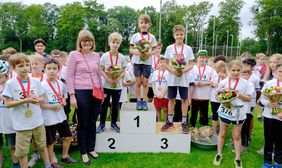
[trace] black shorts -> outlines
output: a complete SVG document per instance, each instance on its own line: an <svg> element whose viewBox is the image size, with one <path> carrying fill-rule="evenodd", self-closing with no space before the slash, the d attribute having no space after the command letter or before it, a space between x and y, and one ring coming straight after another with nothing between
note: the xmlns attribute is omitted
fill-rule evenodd
<svg viewBox="0 0 282 168"><path fill-rule="evenodd" d="M142 76L149 79L149 78L151 74L151 65L139 64L134 64L134 74L136 77L140 77Z"/></svg>
<svg viewBox="0 0 282 168"><path fill-rule="evenodd" d="M179 91L179 93L182 100L187 100L188 98L188 87L174 86L168 86L168 91L167 95L168 99L175 99L177 94L177 88Z"/></svg>
<svg viewBox="0 0 282 168"><path fill-rule="evenodd" d="M47 145L52 145L56 140L56 132L58 132L60 136L60 138L67 137L71 137L72 135L69 124L67 120L66 120L61 123L60 123L53 125L49 126L45 126L46 131L46 135Z"/></svg>
<svg viewBox="0 0 282 168"><path fill-rule="evenodd" d="M220 121L227 125L231 124L235 126L244 125L242 124L246 121L244 120L239 120L237 124L237 121L232 121L228 119L220 117Z"/></svg>
<svg viewBox="0 0 282 168"><path fill-rule="evenodd" d="M154 99L154 95L152 87L149 87L147 97L152 99L153 97Z"/></svg>

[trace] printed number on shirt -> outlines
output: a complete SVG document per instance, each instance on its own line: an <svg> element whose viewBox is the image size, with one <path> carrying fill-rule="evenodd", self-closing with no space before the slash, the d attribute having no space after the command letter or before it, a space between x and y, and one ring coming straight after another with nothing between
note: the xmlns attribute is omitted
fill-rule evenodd
<svg viewBox="0 0 282 168"><path fill-rule="evenodd" d="M207 75L203 75L202 79L201 80L202 81L206 81L207 79ZM196 75L197 77L196 76L196 81L200 81L200 76L201 75Z"/></svg>
<svg viewBox="0 0 282 168"><path fill-rule="evenodd" d="M22 99L25 99L25 96L23 92L22 91L19 93L20 97L18 98ZM34 94L34 90L29 91L33 94Z"/></svg>
<svg viewBox="0 0 282 168"><path fill-rule="evenodd" d="M219 110L221 114L223 114L225 116L230 117L234 117L234 115L231 109L228 109L223 106L222 105L220 110Z"/></svg>

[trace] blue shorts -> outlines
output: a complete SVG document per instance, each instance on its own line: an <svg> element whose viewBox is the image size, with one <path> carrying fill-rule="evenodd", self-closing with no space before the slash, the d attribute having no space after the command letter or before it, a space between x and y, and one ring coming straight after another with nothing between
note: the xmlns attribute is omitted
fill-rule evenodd
<svg viewBox="0 0 282 168"><path fill-rule="evenodd" d="M10 134L5 134L6 144L10 149L12 147L15 146L15 140L16 134L14 133ZM2 148L4 144L3 143L3 135L4 134L0 133L0 148Z"/></svg>
<svg viewBox="0 0 282 168"><path fill-rule="evenodd" d="M149 78L151 74L151 65L139 64L134 64L134 75L137 77L142 76L149 79Z"/></svg>
<svg viewBox="0 0 282 168"><path fill-rule="evenodd" d="M187 100L188 98L188 87L174 86L168 86L168 91L167 95L168 99L175 99L177 94L177 88L179 91L179 93L182 100Z"/></svg>
<svg viewBox="0 0 282 168"><path fill-rule="evenodd" d="M244 125L242 124L246 121L244 120L239 120L237 124L237 121L232 121L228 119L221 117L220 116L220 121L225 124L227 125L231 124L235 126Z"/></svg>

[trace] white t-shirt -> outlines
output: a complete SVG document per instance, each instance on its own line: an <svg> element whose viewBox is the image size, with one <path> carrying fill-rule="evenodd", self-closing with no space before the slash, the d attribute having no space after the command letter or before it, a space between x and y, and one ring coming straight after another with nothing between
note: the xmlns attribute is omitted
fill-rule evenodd
<svg viewBox="0 0 282 168"><path fill-rule="evenodd" d="M168 71L166 70L164 71L156 70L153 75L152 78L152 84L156 85L155 86L155 87L157 94L160 94L164 92L162 91L166 88L164 87L167 87L167 81L168 83L167 79ZM161 84L159 84L160 80L159 82L159 76L161 79ZM164 97L167 97L167 93L166 93Z"/></svg>
<svg viewBox="0 0 282 168"><path fill-rule="evenodd" d="M42 78L41 75L38 79L38 77L33 77L31 73L30 72L28 76L35 79L36 80L40 82L41 82L47 79L48 78L46 74L44 72Z"/></svg>
<svg viewBox="0 0 282 168"><path fill-rule="evenodd" d="M199 70L197 65L194 65L192 71L191 69L191 73L193 73L195 81L196 82L202 81L205 82L209 82L211 79L213 72L213 68L207 65L200 67L200 72L199 74ZM210 95L211 87L206 85L201 87L195 86L194 85L193 90L192 99L210 100ZM201 77L200 73L204 75L202 75Z"/></svg>
<svg viewBox="0 0 282 168"><path fill-rule="evenodd" d="M254 90L253 91L251 95L251 101L247 103L248 109L246 113L251 114L252 114L251 109L253 107L255 107L255 104L254 106L256 99L256 93L254 88L254 84L252 82L248 81L249 87L250 90Z"/></svg>
<svg viewBox="0 0 282 168"><path fill-rule="evenodd" d="M56 111L48 109L42 109L43 116L44 120L44 125L47 126L55 125L56 124L61 123L68 118L66 117L63 106L59 111ZM42 82L41 83L43 90L43 92L44 100L46 104L59 104L59 101L57 97L49 85L46 80ZM62 81L58 80L57 79L60 88L60 92L59 94L59 89L56 82L50 81L52 82L50 82L53 87L62 98L67 98L67 92L65 84Z"/></svg>
<svg viewBox="0 0 282 168"><path fill-rule="evenodd" d="M162 57L160 56L154 55L153 54L152 59L151 74L149 80L149 87L152 87L152 78L153 74L158 68L158 61L159 57Z"/></svg>
<svg viewBox="0 0 282 168"><path fill-rule="evenodd" d="M256 75L253 73L252 73L248 80L249 82L253 83L254 87L254 95L252 95L252 99L250 105L251 107L255 107L256 105L256 91L259 91L260 89L260 78Z"/></svg>
<svg viewBox="0 0 282 168"><path fill-rule="evenodd" d="M132 57L132 63L137 64L153 65L152 64L152 56L150 56L146 62L143 62L141 61L139 56L134 54ZM157 42L155 36L148 32L148 33L143 35L143 37L147 40L151 42L152 46L152 48L153 48L157 46ZM140 32L133 34L131 38L130 44L131 46L135 46L142 38L141 34L139 33Z"/></svg>
<svg viewBox="0 0 282 168"><path fill-rule="evenodd" d="M101 58L100 65L104 67L105 68L105 72L111 65L110 56L110 52L107 52L103 54ZM107 82L105 78L102 78L103 84L103 88L115 90L121 90L122 88L122 79L120 79L116 85L116 88L112 88L112 85ZM126 60L124 56L122 54L118 53L118 60L117 65L118 65L120 69L125 69L127 64ZM113 56L112 59L114 65L115 65L117 56Z"/></svg>
<svg viewBox="0 0 282 168"><path fill-rule="evenodd" d="M58 79L64 81L66 81L67 67L64 65L63 64L58 74Z"/></svg>
<svg viewBox="0 0 282 168"><path fill-rule="evenodd" d="M178 86L187 87L189 86L189 82L187 78L185 77L187 77L186 73L190 73L188 72L187 72L180 77L177 77L175 74L168 72L168 86ZM189 64L189 61L194 60L194 55L191 47L187 45L184 44L183 53L186 63L187 64ZM166 48L166 51L164 57L170 61L174 59L176 54L174 48L174 43ZM182 46L177 46L176 49L178 54L182 53L181 52Z"/></svg>
<svg viewBox="0 0 282 168"><path fill-rule="evenodd" d="M13 127L11 116L11 112L10 109L6 108L4 104L4 101L2 100L0 100L0 133L7 134L15 133L15 131ZM1 91L3 91L4 87L4 85L0 85ZM1 95L3 94L1 93L0 93Z"/></svg>
<svg viewBox="0 0 282 168"><path fill-rule="evenodd" d="M128 87L126 86L122 86L122 89L120 98L119 102L127 102L128 100L127 91ZM132 81L130 75L128 71L125 71L125 76L124 74L123 82Z"/></svg>
<svg viewBox="0 0 282 168"><path fill-rule="evenodd" d="M246 118L246 111L249 110L248 103L238 98L232 101L233 106L234 105L241 106L243 107L239 108L239 116L238 113L237 108L232 108L231 110L227 109L221 104L218 110L218 113L220 117L228 119L232 121L241 120L245 120ZM249 85L248 81L242 78L240 78L238 82L238 84L236 90L238 93L251 96L253 92L253 89L249 89ZM219 89L227 88L229 87L228 84L229 78L226 78L220 82L218 88ZM236 82L235 80L231 80L230 85L233 90Z"/></svg>
<svg viewBox="0 0 282 168"><path fill-rule="evenodd" d="M17 76L17 74L15 70L11 70L9 73L9 79L14 78L18 77Z"/></svg>
<svg viewBox="0 0 282 168"><path fill-rule="evenodd" d="M253 74L254 74L258 77L262 76L261 75L259 71L261 70L262 66L256 65L253 69Z"/></svg>
<svg viewBox="0 0 282 168"><path fill-rule="evenodd" d="M27 104L23 104L16 107L9 108L11 109L11 114L13 126L16 131L30 130L35 128L43 124L43 119L42 112L39 104L33 104L29 103L29 107L27 107ZM17 78L12 78L7 81L3 94L3 96L9 98L14 100L12 101L18 101L24 98L22 90L18 81ZM43 95L42 87L40 83L40 82L33 78L30 78L30 87L31 93L33 93L39 96ZM32 112L32 115L29 117L25 117L25 113L29 108ZM26 81L22 81L24 87L27 91L27 86L28 82Z"/></svg>
<svg viewBox="0 0 282 168"><path fill-rule="evenodd" d="M216 103L220 102L216 99L216 93L217 87L211 87L210 101L213 102L218 102ZM224 79L219 78L219 75L215 72L214 71L212 78L211 77L211 82L215 84L219 84L220 81Z"/></svg>
<svg viewBox="0 0 282 168"><path fill-rule="evenodd" d="M272 110L273 109L269 107L269 103L270 101L266 99L263 95L262 93L261 98L260 100L261 102L264 106L263 116L271 119L275 119L281 121L282 121L282 119L280 119L276 116L271 115ZM277 79L273 79L271 80L266 82L261 91L262 92L266 89L269 88L271 88L273 86L277 86ZM278 104L280 109L281 107L282 109L282 103L280 102ZM282 82L279 82L279 85L282 86Z"/></svg>

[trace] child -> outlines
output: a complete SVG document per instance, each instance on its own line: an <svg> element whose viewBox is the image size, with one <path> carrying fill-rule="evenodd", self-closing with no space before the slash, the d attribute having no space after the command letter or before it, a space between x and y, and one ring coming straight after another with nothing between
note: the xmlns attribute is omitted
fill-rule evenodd
<svg viewBox="0 0 282 168"><path fill-rule="evenodd" d="M5 87L5 84L8 78L8 72L9 72L8 70L6 74L4 74L0 75L0 118L0 167L2 168L2 160L3 156L2 153L3 141L3 137L5 134L6 143L8 147L10 150L10 152L13 164L13 168L19 168L19 163L18 159L14 156L15 148L15 131L13 128L12 122L11 119L10 109L9 109L5 107L2 95L3 91ZM3 67L5 66L0 66Z"/></svg>
<svg viewBox="0 0 282 168"><path fill-rule="evenodd" d="M132 36L130 43L130 54L133 54L132 61L134 65L134 74L136 78L136 96L137 100L136 107L137 110L142 110L146 111L148 110L148 106L146 100L146 99L148 92L148 83L151 73L152 55L156 54L158 50L154 50L157 45L156 39L155 36L148 32L148 30L151 24L151 20L149 15L145 14L143 14L139 16L138 21L138 25L140 29L140 32L133 35ZM145 40L148 40L152 45L152 50L149 51L145 53L141 53L138 49L134 49L141 39ZM141 101L141 91L141 86L143 86L143 101ZM146 56L145 61L140 58L142 57Z"/></svg>
<svg viewBox="0 0 282 168"><path fill-rule="evenodd" d="M97 133L103 132L105 129L105 122L109 104L110 102L110 98L112 98L112 103L111 107L112 111L111 122L111 129L118 133L120 132L120 128L118 127L116 123L118 118L119 102L122 88L122 79L124 75L125 71L125 68L127 63L125 58L122 54L118 52L118 50L122 41L122 37L120 34L116 33L111 33L113 34L110 34L108 39L108 43L110 47L110 51L103 54L101 60L101 66L102 70L104 94L106 95L104 101L102 105L102 109L100 117L100 124L96 130ZM117 66L120 70L124 70L123 71L116 79L112 79L108 74L110 69L114 67L115 66Z"/></svg>
<svg viewBox="0 0 282 168"><path fill-rule="evenodd" d="M282 128L282 114L280 109L279 113L276 115L272 115L272 108L276 108L278 107L281 109L282 107L280 104L282 102L271 102L268 100L262 95L261 100L261 102L264 106L263 116L264 118L264 136L265 140L264 145L264 161L263 168L273 168L281 168L282 160L282 136L281 132ZM282 85L282 62L280 62L276 65L276 69L275 72L276 76L274 79L267 81L262 89L262 92L266 89L273 87L281 87ZM272 162L273 154L274 152L274 163L272 166Z"/></svg>
<svg viewBox="0 0 282 168"><path fill-rule="evenodd" d="M186 75L193 67L192 61L194 58L193 52L191 47L184 44L183 42L185 35L185 30L184 26L180 25L175 25L173 29L173 34L175 41L175 43L167 47L165 54L165 58L169 61L175 60L176 56L184 59L186 63L186 65L184 69L176 71L171 65L165 64L164 63L165 68L169 71L168 76L168 97L169 101L168 112L168 120L163 126L160 131L168 131L174 127L173 124L173 112L175 104L175 100L177 93L178 89L180 94L181 99L182 113L182 125L181 123L183 133L186 134L188 133L187 120L187 115L188 101L187 103L188 96L188 92L189 82L187 79L187 75Z"/></svg>
<svg viewBox="0 0 282 168"><path fill-rule="evenodd" d="M199 109L201 114L200 120L200 124L203 125L208 125L208 108L210 96L210 90L211 80L210 82L213 72L213 68L207 65L206 66L206 62L208 54L206 50L199 50L197 56L197 63L193 68L191 72L194 76L195 81L193 89L192 100L192 105L190 123L193 128L194 126L195 128Z"/></svg>
<svg viewBox="0 0 282 168"><path fill-rule="evenodd" d="M34 42L34 47L36 52L35 53L35 54L39 54L39 55L43 56L45 61L49 58L48 54L44 52L45 50L45 44L46 44L44 40L42 39L36 39Z"/></svg>
<svg viewBox="0 0 282 168"><path fill-rule="evenodd" d="M72 140L72 135L63 107L66 104L65 99L67 97L66 88L64 84L59 80L57 79L57 75L59 71L60 65L58 61L54 59L51 59L45 62L45 72L48 77L45 81L41 82L43 89L44 103L41 104L42 111L44 120L44 123L46 131L46 135L48 152L51 163L53 167L60 167L53 158L53 150L56 139L56 132L58 132L61 138L64 138L63 141L62 157L61 162L65 163L70 164L76 163L76 161L70 157L68 153L70 144Z"/></svg>
<svg viewBox="0 0 282 168"><path fill-rule="evenodd" d="M11 115L13 127L16 131L16 147L15 156L19 158L21 167L23 168L27 168L28 156L31 138L36 145L38 149L41 153L46 167L51 167L48 156L46 145L46 140L45 129L43 125L43 119L41 109L38 104L42 99L42 88L39 81L38 81L33 78L28 77L28 73L30 68L29 60L28 56L18 53L11 56L9 60L11 67L17 72L17 77L8 80L2 95L3 95L6 107L11 109Z"/></svg>
<svg viewBox="0 0 282 168"><path fill-rule="evenodd" d="M154 97L154 95L152 87L152 77L154 73L154 70L155 72L158 68L158 59L160 58L160 54L162 49L162 44L163 43L159 42L158 41L156 49L157 53L152 56L152 60L151 73L149 80L149 85L148 98L148 102L152 102L152 101Z"/></svg>
<svg viewBox="0 0 282 168"><path fill-rule="evenodd" d="M51 57L52 59L56 59L59 63L60 64L60 68L57 76L57 79L62 81L65 85L66 81L66 71L67 69L65 65L64 66L65 56L66 55L62 54L64 53L58 50L52 50L51 53Z"/></svg>
<svg viewBox="0 0 282 168"><path fill-rule="evenodd" d="M158 70L155 71L152 77L152 86L154 94L154 105L156 110L157 118L157 122L160 122L161 116L161 112L163 109L164 113L164 117L166 123L167 122L168 106L167 92L167 75L168 73L164 67L163 64L165 64L166 59L163 57L159 57L158 62L159 67Z"/></svg>
<svg viewBox="0 0 282 168"><path fill-rule="evenodd" d="M218 85L220 82L221 81L227 77L227 72L226 63L222 61L218 61L217 63L216 61L214 68L215 66L215 71L216 71L213 75L211 79L211 88L210 101L212 113L212 126L213 134L216 135L217 135L217 128L218 116L218 112L217 112L220 105L220 103L216 98L216 92Z"/></svg>
<svg viewBox="0 0 282 168"><path fill-rule="evenodd" d="M263 76L266 71L267 67L267 65L265 63L266 55L262 53L258 53L257 55L256 53L256 65L253 70L254 73L259 77Z"/></svg>
<svg viewBox="0 0 282 168"><path fill-rule="evenodd" d="M128 71L126 70L125 69L125 73L124 75L122 89L120 98L119 103L119 112L122 106L122 103L127 102L128 102L128 96L127 91L129 86L131 85L132 81L132 80Z"/></svg>
<svg viewBox="0 0 282 168"><path fill-rule="evenodd" d="M246 67L242 69L241 77L243 78L249 82L249 89L253 91L251 95L251 101L247 104L248 108L248 109L246 112L246 119L242 127L241 136L242 141L242 145L241 152L244 151L246 151L249 144L251 133L251 124L253 117L253 113L252 115L256 102L256 96L255 87L253 82L249 81L250 78L253 73L252 74L252 70Z"/></svg>
<svg viewBox="0 0 282 168"><path fill-rule="evenodd" d="M28 58L30 59L31 70L31 74L30 72L29 77L33 77L34 78L40 82L42 82L42 81L47 79L47 75L42 72L44 67L44 57L38 54L34 54L36 55L32 55Z"/></svg>
<svg viewBox="0 0 282 168"><path fill-rule="evenodd" d="M222 103L220 106L218 112L221 122L220 123L220 130L218 138L218 152L214 159L213 164L217 166L221 165L222 157L222 151L224 143L225 137L227 135L228 125L231 124L233 125L232 135L233 135L236 156L234 161L235 167L239 168L243 167L240 158L241 140L240 138L242 126L246 117L246 113L247 109L246 102L249 102L251 99L251 95L253 90L249 89L248 81L240 77L240 73L242 68L242 63L238 60L232 60L228 65L229 76L220 82L218 88L219 90L226 89L230 89L236 91L236 99L232 101L232 105L240 106L242 108L235 109L233 106L231 109L227 109Z"/></svg>

